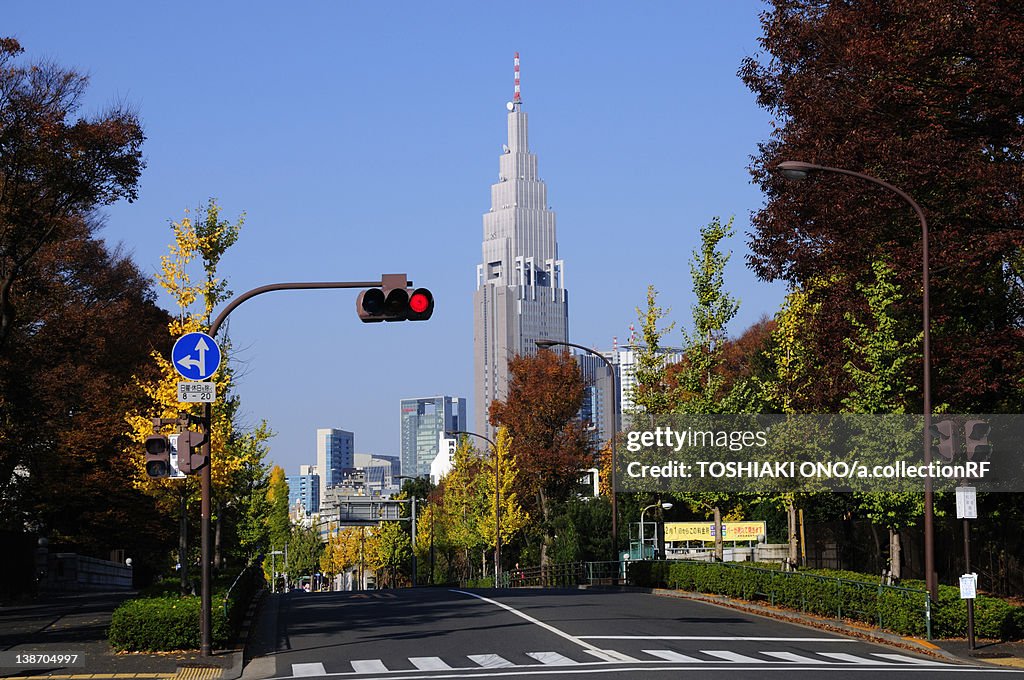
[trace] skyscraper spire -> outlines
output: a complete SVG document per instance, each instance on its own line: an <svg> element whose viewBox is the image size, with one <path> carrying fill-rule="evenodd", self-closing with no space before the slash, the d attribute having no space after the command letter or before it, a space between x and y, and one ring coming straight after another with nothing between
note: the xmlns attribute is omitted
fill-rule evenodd
<svg viewBox="0 0 1024 680"><path fill-rule="evenodd" d="M515 51L514 58L514 92L513 103L517 105L521 103L520 94L520 66L519 53Z"/></svg>

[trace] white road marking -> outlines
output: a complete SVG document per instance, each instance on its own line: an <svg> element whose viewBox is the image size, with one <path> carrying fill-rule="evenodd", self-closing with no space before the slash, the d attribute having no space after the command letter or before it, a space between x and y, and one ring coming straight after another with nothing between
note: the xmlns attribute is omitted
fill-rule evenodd
<svg viewBox="0 0 1024 680"><path fill-rule="evenodd" d="M817 654L831 658L842 662L866 665L867 664L872 664L887 663L866 658L844 653L822 652L816 652Z"/></svg>
<svg viewBox="0 0 1024 680"><path fill-rule="evenodd" d="M670 650L650 650L644 649L643 652L660 658L668 661L690 663L703 663L706 661L689 656Z"/></svg>
<svg viewBox="0 0 1024 680"><path fill-rule="evenodd" d="M613 636L579 636L579 639L639 640L678 640L701 641L765 641L788 642L840 642L849 643L858 641L850 638L820 637L807 638L799 637L758 637L736 636L639 636L615 635Z"/></svg>
<svg viewBox="0 0 1024 680"><path fill-rule="evenodd" d="M419 670L452 670L452 668L439 657L433 656L435 657L409 657L409 661Z"/></svg>
<svg viewBox="0 0 1024 680"><path fill-rule="evenodd" d="M872 653L872 656L875 656L895 661L921 665L947 665L937 661L936 661L912 657L899 654L889 653Z"/></svg>
<svg viewBox="0 0 1024 680"><path fill-rule="evenodd" d="M639 660L624 653L614 650L601 650L599 652L587 649L585 652L594 656L604 661L613 662L635 662Z"/></svg>
<svg viewBox="0 0 1024 680"><path fill-rule="evenodd" d="M367 673L388 672L388 670L380 659L373 659L369 660L352 660L351 664L355 673Z"/></svg>
<svg viewBox="0 0 1024 680"><path fill-rule="evenodd" d="M303 663L299 664L292 664L292 670L293 676L321 676L326 674L325 666L321 663Z"/></svg>
<svg viewBox="0 0 1024 680"><path fill-rule="evenodd" d="M759 653L769 656L780 659L780 660L806 664L826 664L830 662L820 659L804 656L789 652L782 652L764 651Z"/></svg>
<svg viewBox="0 0 1024 680"><path fill-rule="evenodd" d="M492 654L485 654L481 655L469 655L467 657L482 667L489 668L495 668L514 667L513 663L498 655Z"/></svg>
<svg viewBox="0 0 1024 680"><path fill-rule="evenodd" d="M760 659L753 657L747 656L726 650L698 650L704 654L719 658L726 661L740 663L768 663L764 659Z"/></svg>
<svg viewBox="0 0 1024 680"><path fill-rule="evenodd" d="M571 665L578 665L578 662L555 652L527 652L526 654L546 665L554 665L558 666Z"/></svg>
<svg viewBox="0 0 1024 680"><path fill-rule="evenodd" d="M517 610L510 606L492 599L471 592L455 590L451 590L450 592L466 595L484 601L501 608L520 617L584 648L600 654L604 651L597 647L559 629L524 613Z"/></svg>

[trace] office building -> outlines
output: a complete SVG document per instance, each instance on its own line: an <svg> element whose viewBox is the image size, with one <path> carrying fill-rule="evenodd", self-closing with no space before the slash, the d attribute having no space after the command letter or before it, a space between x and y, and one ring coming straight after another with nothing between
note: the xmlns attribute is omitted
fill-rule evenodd
<svg viewBox="0 0 1024 680"><path fill-rule="evenodd" d="M483 217L482 262L477 267L474 301L474 432L493 438L494 432L488 421L488 409L493 400L507 398L508 360L518 354L534 354L536 340L566 341L568 337L568 293L565 286L565 266L558 253L554 213L549 209L545 183L539 178L537 156L529 151L526 112L522 110L519 87L519 57L515 54L515 86L513 100L507 104L507 142L500 157L498 182L491 186L491 207Z"/></svg>
<svg viewBox="0 0 1024 680"><path fill-rule="evenodd" d="M318 474L303 474L286 476L289 492L289 507L293 508L297 505L301 506L306 516L319 512L320 502L320 482ZM307 469L313 466L301 466Z"/></svg>
<svg viewBox="0 0 1024 680"><path fill-rule="evenodd" d="M345 430L330 428L316 430L317 462L316 468L320 478L320 503L322 507L325 492L332 487L338 485L342 479L345 469L354 467L354 433Z"/></svg>
<svg viewBox="0 0 1024 680"><path fill-rule="evenodd" d="M431 463L437 455L439 438L445 431L461 431L467 429L466 400L462 397L436 396L427 398L405 399L401 400L401 475L410 477L429 475Z"/></svg>

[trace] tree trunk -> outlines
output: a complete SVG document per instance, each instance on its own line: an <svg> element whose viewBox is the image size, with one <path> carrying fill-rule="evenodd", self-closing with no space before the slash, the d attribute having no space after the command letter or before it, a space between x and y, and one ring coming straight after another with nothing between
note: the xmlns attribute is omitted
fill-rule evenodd
<svg viewBox="0 0 1024 680"><path fill-rule="evenodd" d="M890 554L889 559L890 570L892 575L893 580L898 582L902 575L901 568L901 539L899 531L891 528L889 530L889 550Z"/></svg>
<svg viewBox="0 0 1024 680"><path fill-rule="evenodd" d="M876 525L872 522L870 525L871 533L876 547L875 558L875 571L878 572L879 565L882 561L882 551L879 537Z"/></svg>
<svg viewBox="0 0 1024 680"><path fill-rule="evenodd" d="M716 506L713 509L714 516L715 536L714 546L715 560L721 562L724 560L724 542L722 534L722 519L720 507Z"/></svg>
<svg viewBox="0 0 1024 680"><path fill-rule="evenodd" d="M788 557L790 564L796 566L798 559L798 544L797 521L797 513L795 503L790 501L787 506L788 538L789 550Z"/></svg>
<svg viewBox="0 0 1024 680"><path fill-rule="evenodd" d="M180 586L182 595L186 595L190 594L189 572L188 565L187 534L188 525L187 518L187 500L185 492L181 493L178 557L180 578Z"/></svg>
<svg viewBox="0 0 1024 680"><path fill-rule="evenodd" d="M214 548L213 565L214 569L219 570L222 568L221 542L222 512L222 505L218 502L215 509L216 517L214 536Z"/></svg>

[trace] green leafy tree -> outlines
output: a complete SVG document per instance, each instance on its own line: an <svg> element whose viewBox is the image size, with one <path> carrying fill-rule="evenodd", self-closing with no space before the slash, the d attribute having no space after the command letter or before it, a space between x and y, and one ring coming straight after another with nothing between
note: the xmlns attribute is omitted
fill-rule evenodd
<svg viewBox="0 0 1024 680"><path fill-rule="evenodd" d="M657 305L658 292L653 285L648 285L645 309L636 308L640 325L642 344L630 347L634 353L634 382L630 390L630 397L634 410L634 416L642 414L662 414L671 412L675 405L666 380L666 358L661 342L675 327L674 321L663 328L658 326L670 311Z"/></svg>
<svg viewBox="0 0 1024 680"><path fill-rule="evenodd" d="M920 365L922 334L908 329L892 312L903 298L891 267L886 261L881 259L873 262L874 282L857 286L867 305L866 321L861 321L849 312L848 320L855 330L854 336L846 340L845 345L851 356L845 367L854 389L843 400L844 409L852 413L877 414L903 414L918 388L913 378L913 369ZM923 513L923 495L915 492L870 492L856 494L859 508L872 523L886 527L889 534L889 568L894 579L901 578L901 552L900 531L915 525ZM889 446L906 446L907 442L895 442L914 434L906 429L892 431L883 420L878 426L882 431L873 434L874 446L867 447L874 452L882 452L880 463L889 462L885 457Z"/></svg>
<svg viewBox="0 0 1024 680"><path fill-rule="evenodd" d="M382 522L375 530L366 544L367 565L378 574L378 584L398 587L408 581L408 570L411 564L412 550L410 536L400 522Z"/></svg>

